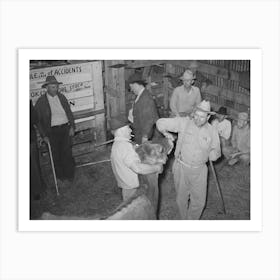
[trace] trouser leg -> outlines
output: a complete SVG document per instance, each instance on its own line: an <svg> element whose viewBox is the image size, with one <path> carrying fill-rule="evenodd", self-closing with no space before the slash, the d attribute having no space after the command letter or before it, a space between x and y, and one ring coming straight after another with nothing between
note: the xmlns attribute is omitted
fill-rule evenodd
<svg viewBox="0 0 280 280"><path fill-rule="evenodd" d="M157 211L158 207L158 198L159 194L158 185L158 175L157 173L153 173L153 174L144 175L144 182L148 187L147 192L147 196L153 204L155 211Z"/></svg>
<svg viewBox="0 0 280 280"><path fill-rule="evenodd" d="M125 201L129 199L134 196L137 190L137 188L133 188L135 189L122 189L122 193L123 201Z"/></svg>
<svg viewBox="0 0 280 280"><path fill-rule="evenodd" d="M56 177L60 179L64 179L62 167L61 158L60 153L61 155L60 148L60 136L59 129L57 128L52 128L51 132L50 137L49 136L50 142L51 150L55 168L56 176Z"/></svg>
<svg viewBox="0 0 280 280"><path fill-rule="evenodd" d="M185 173L186 171L184 166L176 161L175 160L173 167L173 171L174 179L176 194L176 201L178 206L181 219L186 219L188 214L187 215L188 209L188 205L190 192L189 188L190 186Z"/></svg>
<svg viewBox="0 0 280 280"><path fill-rule="evenodd" d="M74 159L72 155L72 145L71 138L69 135L69 126L64 126L66 127L61 128L60 147L59 155L63 174L64 177L71 180L74 178L75 172L75 164Z"/></svg>
<svg viewBox="0 0 280 280"><path fill-rule="evenodd" d="M200 219L202 213L205 206L207 189L207 174L208 170L206 165L200 168L193 169L188 173L190 182L191 183L190 194L190 202L187 219L192 220L196 220Z"/></svg>

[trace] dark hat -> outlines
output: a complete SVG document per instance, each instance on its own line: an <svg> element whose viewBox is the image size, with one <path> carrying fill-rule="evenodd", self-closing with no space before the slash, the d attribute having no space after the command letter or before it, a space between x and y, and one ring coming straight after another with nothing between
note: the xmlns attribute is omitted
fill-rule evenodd
<svg viewBox="0 0 280 280"><path fill-rule="evenodd" d="M111 130L115 130L125 126L129 124L129 122L126 116L124 115L118 115L120 116L112 117L112 119L110 121L110 128Z"/></svg>
<svg viewBox="0 0 280 280"><path fill-rule="evenodd" d="M227 108L225 107L221 107L217 110L219 111L216 111L217 114L222 115L227 115Z"/></svg>
<svg viewBox="0 0 280 280"><path fill-rule="evenodd" d="M42 88L44 88L49 84L62 84L62 82L58 82L54 76L47 76L46 79L45 83L42 85Z"/></svg>
<svg viewBox="0 0 280 280"><path fill-rule="evenodd" d="M128 81L128 84L138 83L139 84L145 86L147 85L147 82L142 78L142 74L140 73L135 73L133 74L129 77L127 83Z"/></svg>

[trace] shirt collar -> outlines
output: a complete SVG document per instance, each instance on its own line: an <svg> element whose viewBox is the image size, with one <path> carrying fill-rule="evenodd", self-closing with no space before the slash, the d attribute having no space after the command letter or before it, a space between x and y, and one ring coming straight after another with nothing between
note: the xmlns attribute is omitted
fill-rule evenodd
<svg viewBox="0 0 280 280"><path fill-rule="evenodd" d="M47 98L50 99L58 98L58 97L57 93L55 96L51 96L47 91L46 95L47 93Z"/></svg>
<svg viewBox="0 0 280 280"><path fill-rule="evenodd" d="M136 98L134 102L135 104L137 102L145 89L144 87L139 93Z"/></svg>

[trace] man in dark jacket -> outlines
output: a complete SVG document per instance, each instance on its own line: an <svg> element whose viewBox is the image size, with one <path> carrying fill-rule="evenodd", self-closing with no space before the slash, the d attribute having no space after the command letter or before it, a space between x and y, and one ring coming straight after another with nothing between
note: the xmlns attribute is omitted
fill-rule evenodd
<svg viewBox="0 0 280 280"><path fill-rule="evenodd" d="M35 125L38 129L38 118L32 102L30 99L30 197L35 200L39 200L42 193L46 190L46 186L42 178L41 170L39 160L39 154L37 144L37 138L36 134Z"/></svg>
<svg viewBox="0 0 280 280"><path fill-rule="evenodd" d="M47 89L47 93L39 98L35 106L39 122L41 135L44 141L50 143L52 150L54 162L57 178L62 180L66 179L70 181L74 180L75 165L73 157L72 158L71 138L74 134L75 127L74 118L67 100L65 96L57 91L59 83L54 76L48 76L42 87Z"/></svg>
<svg viewBox="0 0 280 280"><path fill-rule="evenodd" d="M129 113L129 119L133 124L134 133L135 137L135 141L138 145L152 138L154 131L156 122L159 117L158 116L157 109L154 101L150 92L145 88L146 82L142 78L140 74L136 73L131 76L128 80L129 85L131 90L136 96L133 106Z"/></svg>

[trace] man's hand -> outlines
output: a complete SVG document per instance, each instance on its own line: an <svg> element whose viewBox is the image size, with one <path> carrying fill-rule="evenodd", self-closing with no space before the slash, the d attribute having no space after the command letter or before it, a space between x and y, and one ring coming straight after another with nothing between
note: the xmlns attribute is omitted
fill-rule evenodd
<svg viewBox="0 0 280 280"><path fill-rule="evenodd" d="M74 136L74 131L73 127L70 127L69 132L69 136L72 136L70 137Z"/></svg>
<svg viewBox="0 0 280 280"><path fill-rule="evenodd" d="M163 164L156 164L157 171L155 171L159 174L161 174L163 171Z"/></svg>
<svg viewBox="0 0 280 280"><path fill-rule="evenodd" d="M49 138L45 136L46 137L43 137L42 141L46 143L46 144L50 143Z"/></svg>
<svg viewBox="0 0 280 280"><path fill-rule="evenodd" d="M148 137L147 136L143 136L142 139L142 143L147 142L148 141Z"/></svg>
<svg viewBox="0 0 280 280"><path fill-rule="evenodd" d="M163 134L169 141L174 142L175 138L174 137L171 133L165 131L164 133L163 131Z"/></svg>

